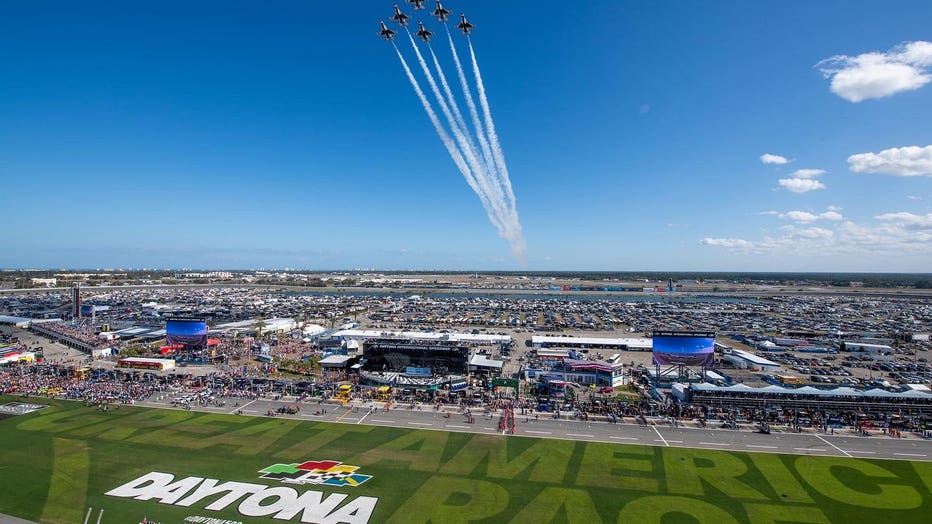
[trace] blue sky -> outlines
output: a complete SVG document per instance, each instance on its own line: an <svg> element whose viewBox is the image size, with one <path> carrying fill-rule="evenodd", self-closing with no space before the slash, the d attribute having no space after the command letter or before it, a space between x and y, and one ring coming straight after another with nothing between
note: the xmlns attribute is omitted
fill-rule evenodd
<svg viewBox="0 0 932 524"><path fill-rule="evenodd" d="M880 2L517 2L452 0L444 6L475 23L474 45L516 198L516 211L527 247L525 266L500 236L430 124L390 44L376 36L380 18L390 22L392 2L350 2L64 2L6 2L0 20L0 201L5 209L0 267L138 267L608 270L929 271L932 266L932 56L924 42L932 41L932 5L925 1L899 2L895 8ZM442 26L418 12L437 37L433 46L450 81L457 77ZM432 97L405 36L395 40L428 96ZM469 57L463 35L454 35L461 58ZM784 158L786 163L763 163L764 153Z"/></svg>

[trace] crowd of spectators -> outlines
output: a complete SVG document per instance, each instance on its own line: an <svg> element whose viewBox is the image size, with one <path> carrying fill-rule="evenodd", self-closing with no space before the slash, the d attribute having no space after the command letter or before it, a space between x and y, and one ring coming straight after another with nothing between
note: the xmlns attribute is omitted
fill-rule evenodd
<svg viewBox="0 0 932 524"><path fill-rule="evenodd" d="M34 326L33 329L41 334L45 330L62 338L70 339L75 342L79 342L82 346L100 349L114 345L115 342L100 337L93 328L78 325L74 326L68 323L62 322L49 322Z"/></svg>

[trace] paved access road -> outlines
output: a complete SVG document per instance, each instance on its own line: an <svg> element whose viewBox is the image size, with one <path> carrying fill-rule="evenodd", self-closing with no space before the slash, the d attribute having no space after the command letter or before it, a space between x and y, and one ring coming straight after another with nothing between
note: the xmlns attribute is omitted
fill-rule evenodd
<svg viewBox="0 0 932 524"><path fill-rule="evenodd" d="M736 430L682 427L675 428L669 425L644 425L553 419L551 415L527 416L517 413L515 435L520 436L612 443L788 454L834 456L923 461L932 461L932 441L910 438L893 438L882 435L866 437L839 434L809 433L774 433L767 435L747 430ZM353 404L342 406L310 399L300 403L300 412L294 415L274 415L293 419L404 428L491 434L498 434L499 413L473 412L473 422L460 412L451 412L449 416L431 406L421 405L421 409L408 409L408 405L385 410L381 403ZM223 406L191 406L191 410L233 414L240 410L244 416L267 416L268 411L297 403L292 399L275 400L262 398L250 401L225 398ZM171 394L164 394L158 399L151 399L136 405L151 407L171 408Z"/></svg>

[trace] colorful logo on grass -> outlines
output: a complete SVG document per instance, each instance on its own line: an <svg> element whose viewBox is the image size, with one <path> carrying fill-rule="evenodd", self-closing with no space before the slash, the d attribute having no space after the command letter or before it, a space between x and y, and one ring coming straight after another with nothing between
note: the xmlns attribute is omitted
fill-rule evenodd
<svg viewBox="0 0 932 524"><path fill-rule="evenodd" d="M343 464L337 461L325 460L323 461L308 461L298 464L275 464L259 471L262 478L273 479L292 484L310 484L334 486L338 487L349 486L355 487L368 481L373 476L354 473L360 467Z"/></svg>

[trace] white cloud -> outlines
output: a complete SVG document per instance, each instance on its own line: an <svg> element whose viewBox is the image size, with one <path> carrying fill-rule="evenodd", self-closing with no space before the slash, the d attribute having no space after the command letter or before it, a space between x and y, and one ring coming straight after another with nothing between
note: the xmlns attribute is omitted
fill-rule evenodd
<svg viewBox="0 0 932 524"><path fill-rule="evenodd" d="M898 60L918 66L932 66L932 42L924 41L916 41L903 45L897 57Z"/></svg>
<svg viewBox="0 0 932 524"><path fill-rule="evenodd" d="M813 222L819 219L818 215L803 211L790 211L785 214L779 216L782 218L788 218L796 222L805 223Z"/></svg>
<svg viewBox="0 0 932 524"><path fill-rule="evenodd" d="M811 228L793 229L789 229L788 233L791 238L811 239L820 240L828 240L834 238L834 232L825 228L817 227L809 227Z"/></svg>
<svg viewBox="0 0 932 524"><path fill-rule="evenodd" d="M854 56L838 55L819 62L815 65L825 77L830 79L830 90L842 98L855 103L868 99L885 97L899 92L917 89L932 81L932 77L927 70L932 63L932 42L916 41L902 44L885 52L872 52Z"/></svg>
<svg viewBox="0 0 932 524"><path fill-rule="evenodd" d="M781 165L789 163L788 159L782 156L766 153L760 156L761 162L765 164L776 164Z"/></svg>
<svg viewBox="0 0 932 524"><path fill-rule="evenodd" d="M892 213L885 213L874 217L875 219L883 221L898 223L907 227L932 228L932 213L924 215L918 215L907 212L896 212Z"/></svg>
<svg viewBox="0 0 932 524"><path fill-rule="evenodd" d="M790 178L788 179L779 179L778 181L779 185L794 193L804 193L815 190L826 188L825 184L817 180L798 178Z"/></svg>
<svg viewBox="0 0 932 524"><path fill-rule="evenodd" d="M878 153L868 152L849 156L847 160L851 171L860 173L883 174L908 177L913 176L932 176L932 144L924 147L914 146L887 149Z"/></svg>
<svg viewBox="0 0 932 524"><path fill-rule="evenodd" d="M700 245L724 248L737 253L774 256L801 256L829 258L843 256L847 258L895 257L912 256L927 257L932 256L932 213L922 215L905 212L892 212L874 216L875 221L867 224L838 220L823 227L812 226L805 222L801 225L790 224L779 227L773 234L764 234L760 240L751 240L728 238L705 238L700 241ZM812 218L816 214L803 212L794 212L798 218ZM780 217L789 218L790 211Z"/></svg>
<svg viewBox="0 0 932 524"><path fill-rule="evenodd" d="M799 169L791 174L792 177L797 178L803 178L808 179L817 177L825 173L826 171L822 169Z"/></svg>
<svg viewBox="0 0 932 524"><path fill-rule="evenodd" d="M789 211L785 213L773 212L763 212L758 214L763 215L768 215L777 216L781 219L788 219L801 224L806 224L821 220L830 221L840 221L844 219L842 214L833 209L834 206L830 206L828 211L818 214L810 212L798 210Z"/></svg>
<svg viewBox="0 0 932 524"><path fill-rule="evenodd" d="M704 245L722 247L730 249L746 249L754 247L752 243L742 239L732 238L711 238L707 237L702 239L699 244Z"/></svg>

